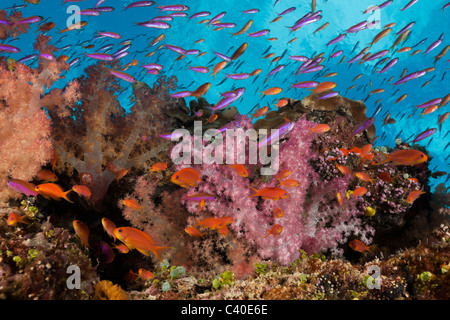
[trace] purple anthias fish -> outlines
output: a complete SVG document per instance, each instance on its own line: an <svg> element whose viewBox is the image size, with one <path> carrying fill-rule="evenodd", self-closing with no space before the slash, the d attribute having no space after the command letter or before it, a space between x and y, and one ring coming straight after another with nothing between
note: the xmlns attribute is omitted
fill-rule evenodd
<svg viewBox="0 0 450 320"><path fill-rule="evenodd" d="M297 21L292 27L287 27L291 29L291 32L295 31L307 25L315 22L320 20L323 17L320 15L321 11L316 11L318 12L312 13L310 12L298 20Z"/></svg>
<svg viewBox="0 0 450 320"><path fill-rule="evenodd" d="M417 136L416 137L412 142L413 143L417 142L418 141L422 140L434 134L437 130L436 128L432 128L427 130L426 130L421 133Z"/></svg>
<svg viewBox="0 0 450 320"><path fill-rule="evenodd" d="M256 9L251 9L243 11L241 12L247 14L252 14L257 13L261 10L254 8Z"/></svg>
<svg viewBox="0 0 450 320"><path fill-rule="evenodd" d="M80 15L93 16L99 16L100 14L100 12L96 9L84 9L86 10L82 10L78 12Z"/></svg>
<svg viewBox="0 0 450 320"><path fill-rule="evenodd" d="M31 16L33 17L23 18L15 22L15 24L26 24L35 23L39 22L43 20L43 17L39 16Z"/></svg>
<svg viewBox="0 0 450 320"><path fill-rule="evenodd" d="M376 10L385 8L393 2L393 0L389 0L377 6L375 5L370 6L370 7L363 12L363 14L365 14Z"/></svg>
<svg viewBox="0 0 450 320"><path fill-rule="evenodd" d="M119 52L112 54L113 58L116 60L118 60L128 55L130 53L127 51L123 51L125 52Z"/></svg>
<svg viewBox="0 0 450 320"><path fill-rule="evenodd" d="M39 58L51 61L55 60L55 58L53 54L47 53L40 53L39 56Z"/></svg>
<svg viewBox="0 0 450 320"><path fill-rule="evenodd" d="M196 49L189 49L191 50L186 50L184 54L187 55L196 55L200 54L200 50Z"/></svg>
<svg viewBox="0 0 450 320"><path fill-rule="evenodd" d="M424 53L425 54L429 53L431 51L437 47L442 43L442 39L438 39L438 40L431 44Z"/></svg>
<svg viewBox="0 0 450 320"><path fill-rule="evenodd" d="M361 59L364 55L364 53L361 53L359 54L350 60L346 62L348 63L353 63Z"/></svg>
<svg viewBox="0 0 450 320"><path fill-rule="evenodd" d="M371 61L382 57L389 53L389 50L383 50L378 52L374 54L373 54L364 60L367 61Z"/></svg>
<svg viewBox="0 0 450 320"><path fill-rule="evenodd" d="M7 185L11 188L18 192L23 193L28 196L32 196L36 197L38 194L38 192L34 191L34 185L31 183L23 183L25 182L20 183L19 181L12 179L7 182ZM29 184L29 186L28 187L23 184Z"/></svg>
<svg viewBox="0 0 450 320"><path fill-rule="evenodd" d="M130 75L127 74L123 72L110 70L111 74L118 78L131 83L135 83L136 81L136 79Z"/></svg>
<svg viewBox="0 0 450 320"><path fill-rule="evenodd" d="M234 95L227 96L221 99L212 109L214 112L220 109L226 108L228 106L232 103L237 100L244 94L245 90L245 88L239 88L235 90L232 91L236 94L233 96Z"/></svg>
<svg viewBox="0 0 450 320"><path fill-rule="evenodd" d="M289 56L289 59L296 61L302 61L300 62L308 61L309 59L308 57L302 56Z"/></svg>
<svg viewBox="0 0 450 320"><path fill-rule="evenodd" d="M253 37L259 37L267 35L270 31L269 29L264 29L256 32L250 33L248 33L248 36Z"/></svg>
<svg viewBox="0 0 450 320"><path fill-rule="evenodd" d="M346 30L346 33L356 33L365 29L367 29L368 22L367 21L363 21L351 27Z"/></svg>
<svg viewBox="0 0 450 320"><path fill-rule="evenodd" d="M27 56L26 56L18 60L17 63L22 63L33 59L37 57L39 55L37 54L32 54Z"/></svg>
<svg viewBox="0 0 450 320"><path fill-rule="evenodd" d="M180 54L183 55L186 53L186 50L180 47L172 45L166 44L165 43L166 48L168 48L170 50Z"/></svg>
<svg viewBox="0 0 450 320"><path fill-rule="evenodd" d="M180 92L175 93L169 95L172 97L175 98L183 98L191 96L191 92L189 91L182 91Z"/></svg>
<svg viewBox="0 0 450 320"><path fill-rule="evenodd" d="M340 51L337 51L330 55L330 58L334 58L340 56L342 53L343 55L343 50L338 50Z"/></svg>
<svg viewBox="0 0 450 320"><path fill-rule="evenodd" d="M282 70L285 66L286 65L280 65L276 67L269 72L268 77Z"/></svg>
<svg viewBox="0 0 450 320"><path fill-rule="evenodd" d="M228 62L231 62L231 58L225 55L214 51L215 52L212 52L220 58Z"/></svg>
<svg viewBox="0 0 450 320"><path fill-rule="evenodd" d="M236 27L236 24L234 23L218 23L214 25L215 27L224 28L232 28Z"/></svg>
<svg viewBox="0 0 450 320"><path fill-rule="evenodd" d="M340 34L339 36L333 39L329 42L328 41L327 46L334 44L342 40L346 37L346 34Z"/></svg>
<svg viewBox="0 0 450 320"><path fill-rule="evenodd" d="M164 16L159 16L155 17L150 21L172 21L173 19L173 17L168 15Z"/></svg>
<svg viewBox="0 0 450 320"><path fill-rule="evenodd" d="M175 132L167 134L162 134L158 136L164 139L175 141L179 139L184 135L180 132L175 131Z"/></svg>
<svg viewBox="0 0 450 320"><path fill-rule="evenodd" d="M300 83L292 84L291 87L296 88L315 88L318 84L319 86L319 82L313 81L305 81Z"/></svg>
<svg viewBox="0 0 450 320"><path fill-rule="evenodd" d="M396 58L392 60L383 67L379 72L380 73L386 72L388 70L392 67L397 63L399 59L397 58Z"/></svg>
<svg viewBox="0 0 450 320"><path fill-rule="evenodd" d="M291 7L285 10L281 13L277 14L280 16L287 14L296 10L296 7Z"/></svg>
<svg viewBox="0 0 450 320"><path fill-rule="evenodd" d="M300 73L310 73L319 71L323 69L324 67L324 65L319 65L315 66L312 66L305 69Z"/></svg>
<svg viewBox="0 0 450 320"><path fill-rule="evenodd" d="M163 29L168 29L172 27L167 23L163 21L149 21L147 22L137 23L138 25L150 28Z"/></svg>
<svg viewBox="0 0 450 320"><path fill-rule="evenodd" d="M160 10L161 11L185 11L189 10L189 7L185 5L168 5L164 6L158 5L158 7Z"/></svg>
<svg viewBox="0 0 450 320"><path fill-rule="evenodd" d="M208 23L208 25L214 24L212 23L219 20L224 16L225 16L226 12L222 12L220 13L211 19L210 20Z"/></svg>
<svg viewBox="0 0 450 320"><path fill-rule="evenodd" d="M141 66L148 70L151 69L156 69L160 70L163 69L163 66L159 64L153 63L151 63L149 64Z"/></svg>
<svg viewBox="0 0 450 320"><path fill-rule="evenodd" d="M21 51L19 48L9 45L5 44L4 44L0 44L0 52L2 51L12 53L17 53Z"/></svg>
<svg viewBox="0 0 450 320"><path fill-rule="evenodd" d="M197 66L196 68L196 66L192 67L193 66L188 65L188 68L193 71L200 73L207 73L209 72L209 68L201 66Z"/></svg>
<svg viewBox="0 0 450 320"><path fill-rule="evenodd" d="M138 1L133 3L132 3L126 7L125 8L124 10L126 10L130 8L135 8L140 7L151 6L155 4L155 2L153 1Z"/></svg>
<svg viewBox="0 0 450 320"><path fill-rule="evenodd" d="M196 13L189 17L189 19L197 18L200 17L204 17L212 14L210 13L212 12L207 11L204 11Z"/></svg>
<svg viewBox="0 0 450 320"><path fill-rule="evenodd" d="M403 11L409 8L417 2L419 1L417 0L412 0L403 8L399 10Z"/></svg>
<svg viewBox="0 0 450 320"><path fill-rule="evenodd" d="M393 86L404 83L411 80L424 76L426 73L426 71L417 71L403 77L392 85L395 85Z"/></svg>
<svg viewBox="0 0 450 320"><path fill-rule="evenodd" d="M234 80L242 80L246 79L250 77L250 74L246 73L239 73L237 74L226 74L226 77Z"/></svg>
<svg viewBox="0 0 450 320"><path fill-rule="evenodd" d="M257 144L258 149L264 146L271 144L275 141L276 142L287 134L294 128L295 124L294 122L290 121L280 126L279 128L271 130L271 132L275 130L275 132L271 133L267 138L258 143L258 146Z"/></svg>
<svg viewBox="0 0 450 320"><path fill-rule="evenodd" d="M439 104L442 100L442 98L437 98L430 100L415 107L418 108L426 108L433 105Z"/></svg>
<svg viewBox="0 0 450 320"><path fill-rule="evenodd" d="M109 6L104 6L106 7L97 7L96 10L101 13L104 12L111 12L115 10L114 8Z"/></svg>
<svg viewBox="0 0 450 320"><path fill-rule="evenodd" d="M400 35L411 29L415 24L415 21L414 21L410 23L403 28L398 32L397 31L396 35Z"/></svg>
<svg viewBox="0 0 450 320"><path fill-rule="evenodd" d="M381 111L381 104L376 110L373 115L373 116L369 118L357 129L353 132L353 136L354 135L361 133L368 128L375 122L375 118L377 114Z"/></svg>
<svg viewBox="0 0 450 320"><path fill-rule="evenodd" d="M120 39L123 37L119 34L114 32L99 32L98 34L102 36L111 38L116 39Z"/></svg>
<svg viewBox="0 0 450 320"><path fill-rule="evenodd" d="M91 54L85 53L85 55L91 58L99 60L109 61L113 61L115 59L114 56L104 53L93 53Z"/></svg>
<svg viewBox="0 0 450 320"><path fill-rule="evenodd" d="M335 97L339 95L339 92L329 92L331 93L326 93L319 97L318 100L321 100L330 98Z"/></svg>
<svg viewBox="0 0 450 320"><path fill-rule="evenodd" d="M77 58L73 59L73 60L69 62L69 67L71 67L80 62L80 58Z"/></svg>

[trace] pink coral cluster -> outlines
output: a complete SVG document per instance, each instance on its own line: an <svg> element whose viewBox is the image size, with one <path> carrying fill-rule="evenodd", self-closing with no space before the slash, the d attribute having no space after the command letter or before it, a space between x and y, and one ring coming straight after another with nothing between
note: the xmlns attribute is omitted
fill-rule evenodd
<svg viewBox="0 0 450 320"><path fill-rule="evenodd" d="M353 233L361 233L367 242L373 230L366 227L362 228L362 223L359 218L362 214L352 203L347 202L342 209L334 197L339 191L343 196L351 178L336 178L328 182L321 181L318 174L310 167L309 160L316 156L310 147L314 136L308 134L310 128L315 124L300 118L286 140L281 142L279 148L279 161L281 169L288 169L292 172L289 178L297 180L299 185L291 188L284 188L289 194L288 198L276 201L270 200L263 200L258 197L250 197L254 193L249 187L261 190L266 187L277 187L278 181L274 178L264 183L264 177L258 176L248 178L240 176L230 166L213 164L207 165L201 165L203 183L196 189L189 190L188 194L203 192L215 194L217 200L207 203L206 210L216 217L231 216L236 221L229 226L238 237L244 237L257 247L259 255L263 258L274 258L284 264L288 263L298 257L300 249L313 253L324 250L337 248L338 244L343 242ZM275 223L282 226L282 232L276 236L266 236L268 231ZM197 204L184 201L185 205L193 215L198 216ZM280 218L274 218L274 211L277 207L284 211L284 216Z"/></svg>

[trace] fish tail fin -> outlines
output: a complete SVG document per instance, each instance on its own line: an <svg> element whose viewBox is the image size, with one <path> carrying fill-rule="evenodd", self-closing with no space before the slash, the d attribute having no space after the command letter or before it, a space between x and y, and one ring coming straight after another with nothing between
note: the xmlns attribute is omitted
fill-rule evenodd
<svg viewBox="0 0 450 320"><path fill-rule="evenodd" d="M259 194L259 190L256 189L250 186L249 188L250 188L257 193L254 194L249 196L250 197L258 196Z"/></svg>
<svg viewBox="0 0 450 320"><path fill-rule="evenodd" d="M69 190L65 192L64 193L62 197L62 198L71 203L75 203L74 202L70 200L67 196L67 194L73 191L71 188L70 190Z"/></svg>
<svg viewBox="0 0 450 320"><path fill-rule="evenodd" d="M162 259L160 257L160 251L167 249L174 249L174 247L166 246L154 246L152 251L158 259L158 260L162 262Z"/></svg>

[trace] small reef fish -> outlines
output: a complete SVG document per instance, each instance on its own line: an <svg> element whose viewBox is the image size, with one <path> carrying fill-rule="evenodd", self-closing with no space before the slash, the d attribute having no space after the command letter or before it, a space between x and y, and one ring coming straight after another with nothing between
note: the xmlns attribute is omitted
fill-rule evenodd
<svg viewBox="0 0 450 320"><path fill-rule="evenodd" d="M18 214L14 212L11 212L7 219L7 225L12 226L16 226L18 222L19 223L28 224L30 223L27 221L27 216L25 215L21 216Z"/></svg>
<svg viewBox="0 0 450 320"><path fill-rule="evenodd" d="M353 191L353 196L362 196L368 192L368 189L364 187L359 187L354 190Z"/></svg>
<svg viewBox="0 0 450 320"><path fill-rule="evenodd" d="M374 183L374 180L376 179L369 178L371 177L367 174L363 172L355 172L354 175L359 179L363 181L368 182Z"/></svg>
<svg viewBox="0 0 450 320"><path fill-rule="evenodd" d="M234 170L239 176L244 177L248 177L248 172L244 165L242 164L229 164L231 165L226 165L229 167L234 169Z"/></svg>
<svg viewBox="0 0 450 320"><path fill-rule="evenodd" d="M89 239L90 231L87 225L84 223L78 220L74 220L73 223L73 227L76 233L80 239L83 246L85 247L89 247Z"/></svg>
<svg viewBox="0 0 450 320"><path fill-rule="evenodd" d="M337 200L341 208L342 207L344 206L344 201L342 196L340 192L337 192L336 197Z"/></svg>
<svg viewBox="0 0 450 320"><path fill-rule="evenodd" d="M396 165L416 165L427 161L428 159L427 155L420 151L412 149L408 150L396 150L389 154L381 153L377 153L382 155L385 159L379 162L372 163L374 165L378 165L386 163L391 162Z"/></svg>
<svg viewBox="0 0 450 320"><path fill-rule="evenodd" d="M289 197L289 193L284 190L277 187L268 187L261 189L263 190L258 190L252 187L249 187L256 192L254 194L248 197L254 197L258 196L263 197L261 198L265 200L269 199L275 201L287 198Z"/></svg>
<svg viewBox="0 0 450 320"><path fill-rule="evenodd" d="M128 253L130 249L124 244L122 243L123 244L118 244L120 245L113 244L113 249L115 249L119 251L120 253L124 254Z"/></svg>
<svg viewBox="0 0 450 320"><path fill-rule="evenodd" d="M373 246L368 246L366 245L361 241L357 239L355 239L349 242L349 247L355 251L363 253L367 251L373 253Z"/></svg>
<svg viewBox="0 0 450 320"><path fill-rule="evenodd" d="M90 197L92 194L90 190L87 186L81 185L74 185L72 188L72 190L78 194L78 195L83 197L87 199L88 201L90 198Z"/></svg>
<svg viewBox="0 0 450 320"><path fill-rule="evenodd" d="M278 208L277 207L274 211L274 218L280 218L284 216L284 211L282 209Z"/></svg>
<svg viewBox="0 0 450 320"><path fill-rule="evenodd" d="M310 129L310 130L308 134L315 133L322 133L327 132L331 129L329 125L325 124L319 124Z"/></svg>
<svg viewBox="0 0 450 320"><path fill-rule="evenodd" d="M131 209L139 211L139 213L143 214L142 213L141 210L144 208L140 206L139 205L136 200L132 199L124 199L123 201L122 199L122 204L123 204L127 207Z"/></svg>
<svg viewBox="0 0 450 320"><path fill-rule="evenodd" d="M153 279L154 277L154 273L146 269L142 268L141 267L138 271L137 276L138 276L137 279L141 279L145 281L148 280Z"/></svg>
<svg viewBox="0 0 450 320"><path fill-rule="evenodd" d="M131 250L135 249L147 256L150 256L150 253L152 253L162 262L160 255L160 251L167 249L173 249L173 247L167 246L157 246L156 241L151 235L145 232L135 228L129 227L120 227L114 230L115 237L122 242Z"/></svg>
<svg viewBox="0 0 450 320"><path fill-rule="evenodd" d="M151 172L161 172L167 170L167 164L166 164L162 162L158 162L154 164L153 164L151 168L150 169Z"/></svg>
<svg viewBox="0 0 450 320"><path fill-rule="evenodd" d="M414 190L409 193L406 200L407 203L411 204L421 196L421 195L427 193L425 192L424 191L424 187L422 186L423 187L419 190Z"/></svg>
<svg viewBox="0 0 450 320"><path fill-rule="evenodd" d="M279 235L282 231L283 229L281 225L277 224L273 226L269 229L265 228L266 231L267 229L267 234L263 237L265 238L271 235L275 237Z"/></svg>
<svg viewBox="0 0 450 320"><path fill-rule="evenodd" d="M101 220L103 228L108 235L114 239L114 243L116 241L116 237L114 234L114 230L117 228L115 224L110 220L104 217Z"/></svg>
<svg viewBox="0 0 450 320"><path fill-rule="evenodd" d="M35 197L40 193L35 190L35 185L24 180L18 179L12 179L8 180L7 185L14 190L18 192L23 193L28 196L33 196Z"/></svg>
<svg viewBox="0 0 450 320"><path fill-rule="evenodd" d="M281 180L277 187L298 187L300 185L299 181L298 181L294 179L286 179L282 181Z"/></svg>
<svg viewBox="0 0 450 320"><path fill-rule="evenodd" d="M55 182L59 179L58 178L52 171L45 169L40 169L36 175L37 180L51 182Z"/></svg>
<svg viewBox="0 0 450 320"><path fill-rule="evenodd" d="M201 172L199 169L188 167L189 168L185 168L181 169L172 175L171 180L174 183L184 188L198 187L198 186L201 181Z"/></svg>
<svg viewBox="0 0 450 320"><path fill-rule="evenodd" d="M36 192L48 199L50 198L58 201L62 198L71 203L73 203L73 201L72 201L67 197L68 193L72 192L73 190L71 189L65 192L64 191L62 187L56 184L52 183L44 183L46 184L41 184L36 186L35 189Z"/></svg>
<svg viewBox="0 0 450 320"><path fill-rule="evenodd" d="M204 234L200 232L197 228L193 227L187 227L184 229L186 233L187 233L192 237L204 237Z"/></svg>
<svg viewBox="0 0 450 320"><path fill-rule="evenodd" d="M371 207L367 207L364 214L365 214L365 216L371 217L375 215L376 213L376 209L375 209Z"/></svg>

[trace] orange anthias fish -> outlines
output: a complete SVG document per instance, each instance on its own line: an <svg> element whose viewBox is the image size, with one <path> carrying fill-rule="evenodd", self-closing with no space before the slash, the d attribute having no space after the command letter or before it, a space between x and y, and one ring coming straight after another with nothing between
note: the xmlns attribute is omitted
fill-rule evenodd
<svg viewBox="0 0 450 320"><path fill-rule="evenodd" d="M357 188L353 191L353 195L356 196L362 196L368 192L367 188L363 187L359 187Z"/></svg>
<svg viewBox="0 0 450 320"><path fill-rule="evenodd" d="M283 229L281 225L275 224L277 225L273 225L272 228L269 229L265 228L268 232L264 237L265 238L271 235L275 237L275 236L279 235L282 231L282 229Z"/></svg>
<svg viewBox="0 0 450 320"><path fill-rule="evenodd" d="M89 237L90 231L87 225L84 223L78 220L74 220L73 222L73 226L76 233L79 237L81 241L81 242L85 247L89 247Z"/></svg>
<svg viewBox="0 0 450 320"><path fill-rule="evenodd" d="M259 91L263 94L260 96L267 95L275 95L281 92L282 90L282 88L278 87L273 87L269 88L264 91Z"/></svg>
<svg viewBox="0 0 450 320"><path fill-rule="evenodd" d="M112 237L116 242L116 238L114 234L114 230L117 228L115 224L110 220L104 217L103 217L101 221L102 221L102 225L104 229L110 237Z"/></svg>
<svg viewBox="0 0 450 320"><path fill-rule="evenodd" d="M342 206L343 208L344 202L342 196L339 191L338 193L337 191L336 198L341 208Z"/></svg>
<svg viewBox="0 0 450 320"><path fill-rule="evenodd" d="M379 178L385 182L390 182L397 177L391 177L389 173L387 172L382 172L378 174L378 178Z"/></svg>
<svg viewBox="0 0 450 320"><path fill-rule="evenodd" d="M292 172L290 169L285 169L281 171L276 175L276 179L280 181L287 178Z"/></svg>
<svg viewBox="0 0 450 320"><path fill-rule="evenodd" d="M264 116L267 112L269 109L269 107L268 106L264 106L264 107L257 109L253 114L251 118L252 119L258 118Z"/></svg>
<svg viewBox="0 0 450 320"><path fill-rule="evenodd" d="M186 230L184 231L190 235L190 236L195 237L203 237L204 235L204 234L200 232L197 228L193 227L187 227L183 230Z"/></svg>
<svg viewBox="0 0 450 320"><path fill-rule="evenodd" d="M165 171L167 168L167 164L166 164L162 162L156 162L158 163L153 164L151 168L150 169L151 172L158 172Z"/></svg>
<svg viewBox="0 0 450 320"><path fill-rule="evenodd" d="M137 277L138 275L137 279L141 279L145 281L148 280L153 279L154 277L154 275L151 271L141 268L138 270Z"/></svg>
<svg viewBox="0 0 450 320"><path fill-rule="evenodd" d="M344 175L352 174L352 172L347 166L343 165L336 164L336 168Z"/></svg>
<svg viewBox="0 0 450 320"><path fill-rule="evenodd" d="M427 193L426 192L425 193L422 185L422 188L419 190L415 190L411 191L407 197L406 201L407 203L411 204L423 194Z"/></svg>
<svg viewBox="0 0 450 320"><path fill-rule="evenodd" d="M141 213L142 213L141 210L143 207L139 206L139 204L135 201L137 200L131 199L125 199L121 201L125 206L132 209L137 210Z"/></svg>
<svg viewBox="0 0 450 320"><path fill-rule="evenodd" d="M354 250L362 253L366 251L373 252L373 246L369 246L365 245L362 241L355 239L349 242L349 244L350 248Z"/></svg>
<svg viewBox="0 0 450 320"><path fill-rule="evenodd" d="M326 132L330 130L330 126L326 124L319 124L310 129L310 130L308 134L315 133L322 133Z"/></svg>
<svg viewBox="0 0 450 320"><path fill-rule="evenodd" d="M160 251L166 249L173 249L173 247L165 246L157 246L156 241L151 235L138 229L130 227L120 227L116 229L115 228L114 233L117 239L124 243L130 250L135 249L147 256L150 256L150 253L156 254L155 255L161 263L162 261L160 257Z"/></svg>
<svg viewBox="0 0 450 320"><path fill-rule="evenodd" d="M20 216L17 213L13 212L8 216L7 223L7 225L12 226L16 226L17 224L18 223L29 224L28 220L27 222L27 217L26 215Z"/></svg>
<svg viewBox="0 0 450 320"><path fill-rule="evenodd" d="M89 188L83 185L74 185L72 188L72 190L78 194L80 196L82 196L86 198L87 199L89 199L92 193L91 192Z"/></svg>
<svg viewBox="0 0 450 320"><path fill-rule="evenodd" d="M385 159L379 162L371 163L374 165L378 165L386 163L391 162L395 165L414 165L422 163L427 161L428 159L427 155L420 151L412 149L408 150L397 150L388 154L382 153L378 153L385 157Z"/></svg>
<svg viewBox="0 0 450 320"><path fill-rule="evenodd" d="M242 164L231 164L233 165L228 165L229 167L234 169L237 174L242 177L248 177L248 172L244 165Z"/></svg>
<svg viewBox="0 0 450 320"><path fill-rule="evenodd" d="M323 82L318 85L313 89L311 91L314 93L320 93L331 90L332 89L335 87L336 87L336 83L332 82L331 82L325 81L327 82Z"/></svg>
<svg viewBox="0 0 450 320"><path fill-rule="evenodd" d="M293 179L286 179L282 181L281 180L279 184L278 183L278 187L298 187L300 184L297 180Z"/></svg>
<svg viewBox="0 0 450 320"><path fill-rule="evenodd" d="M125 254L129 252L129 248L126 245L122 244L118 244L120 245L113 244L113 248L119 251L120 253ZM115 236L114 237L115 239Z"/></svg>
<svg viewBox="0 0 450 320"><path fill-rule="evenodd" d="M284 211L282 209L278 208L274 210L274 218L280 218L284 216Z"/></svg>
<svg viewBox="0 0 450 320"><path fill-rule="evenodd" d="M52 171L45 169L40 169L36 175L37 180L51 182L55 182L59 179L58 178Z"/></svg>
<svg viewBox="0 0 450 320"><path fill-rule="evenodd" d="M261 196L264 200L268 199L276 201L278 200L287 198L289 195L286 191L277 187L268 187L261 189L263 190L258 190L251 187L250 188L256 192L256 193L248 197L250 197Z"/></svg>
<svg viewBox="0 0 450 320"><path fill-rule="evenodd" d="M197 187L201 181L200 177L201 173L199 169L188 167L189 168L184 168L178 171L172 175L171 180L174 183L184 188Z"/></svg>
<svg viewBox="0 0 450 320"><path fill-rule="evenodd" d="M62 198L71 203L74 203L67 196L68 193L72 192L72 189L69 190L65 192L64 191L61 186L58 185L53 183L47 183L43 184L40 184L35 187L35 191L47 198L51 198L58 201Z"/></svg>
<svg viewBox="0 0 450 320"><path fill-rule="evenodd" d="M359 179L363 181L374 183L374 180L376 179L371 179L369 175L363 172L355 172L354 175Z"/></svg>
<svg viewBox="0 0 450 320"><path fill-rule="evenodd" d="M222 217L218 218L206 218L202 220L197 220L197 224L196 225L213 230L219 229L223 227L225 224L225 226L234 222L234 219L230 217Z"/></svg>

